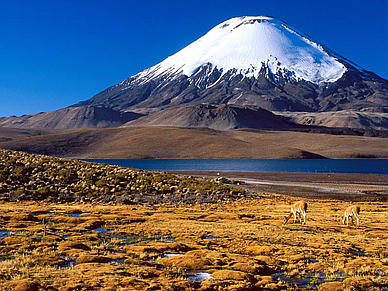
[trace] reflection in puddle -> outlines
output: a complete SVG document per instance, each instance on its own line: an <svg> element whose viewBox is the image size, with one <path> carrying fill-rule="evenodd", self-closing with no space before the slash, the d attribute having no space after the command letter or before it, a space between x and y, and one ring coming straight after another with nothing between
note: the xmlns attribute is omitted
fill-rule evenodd
<svg viewBox="0 0 388 291"><path fill-rule="evenodd" d="M114 238L115 244L118 244L123 246L127 246L139 240L142 237L134 235L127 237L120 236L111 234L112 231L113 233L113 230L107 230L101 227L93 230L94 231L98 233L99 238L106 240L109 242ZM85 235L89 235L92 233L81 233Z"/></svg>
<svg viewBox="0 0 388 291"><path fill-rule="evenodd" d="M80 213L64 213L67 215L71 217L78 218L80 218L80 215L83 214L83 212L79 212ZM86 213L85 211L84 214L85 213Z"/></svg>
<svg viewBox="0 0 388 291"><path fill-rule="evenodd" d="M365 256L365 250L360 250L362 251L353 251L352 254L359 256Z"/></svg>
<svg viewBox="0 0 388 291"><path fill-rule="evenodd" d="M171 257L185 255L183 254L176 254L170 253L167 253L163 254L163 257Z"/></svg>
<svg viewBox="0 0 388 291"><path fill-rule="evenodd" d="M175 242L174 238L170 235L156 235L155 239L156 241L160 241L168 243L173 243ZM151 240L153 240L152 237Z"/></svg>
<svg viewBox="0 0 388 291"><path fill-rule="evenodd" d="M0 239L6 237L10 236L10 232L0 232Z"/></svg>
<svg viewBox="0 0 388 291"><path fill-rule="evenodd" d="M110 264L114 263L119 264L124 264L124 260L113 260L109 262Z"/></svg>
<svg viewBox="0 0 388 291"><path fill-rule="evenodd" d="M206 240L218 240L220 239L213 236L209 235L210 236L205 236L201 239Z"/></svg>
<svg viewBox="0 0 388 291"><path fill-rule="evenodd" d="M76 266L78 264L75 262L75 258L62 256L60 258L65 260L67 263L64 264L57 267L58 269L71 268Z"/></svg>
<svg viewBox="0 0 388 291"><path fill-rule="evenodd" d="M57 269L62 269L75 267L77 264L75 261L69 261L68 263L57 267L59 268Z"/></svg>
<svg viewBox="0 0 388 291"><path fill-rule="evenodd" d="M209 273L205 272L194 272L196 273L192 273L188 278L188 280L196 282L200 282L200 281L208 279L213 278Z"/></svg>
<svg viewBox="0 0 388 291"><path fill-rule="evenodd" d="M271 275L275 278L287 283L298 287L299 288L317 288L317 286L325 282L327 278L326 274L322 273L306 273L303 278L289 277L284 274L284 272L280 272L282 273L278 273ZM337 277L338 278L334 281L342 282L345 278L343 273L336 273Z"/></svg>
<svg viewBox="0 0 388 291"><path fill-rule="evenodd" d="M92 231L107 233L114 231L112 230L107 230L101 227L99 228L97 228Z"/></svg>

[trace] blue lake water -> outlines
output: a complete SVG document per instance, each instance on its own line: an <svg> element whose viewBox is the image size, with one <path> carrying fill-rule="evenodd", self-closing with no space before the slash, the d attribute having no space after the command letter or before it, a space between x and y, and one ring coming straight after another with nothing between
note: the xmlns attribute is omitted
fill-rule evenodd
<svg viewBox="0 0 388 291"><path fill-rule="evenodd" d="M103 163L122 166L132 168L147 170L178 171L210 171L225 172L229 171L244 172L289 172L312 173L349 173L372 174L383 174L388 175L388 159L314 159L310 160L292 159L88 159L87 161Z"/></svg>

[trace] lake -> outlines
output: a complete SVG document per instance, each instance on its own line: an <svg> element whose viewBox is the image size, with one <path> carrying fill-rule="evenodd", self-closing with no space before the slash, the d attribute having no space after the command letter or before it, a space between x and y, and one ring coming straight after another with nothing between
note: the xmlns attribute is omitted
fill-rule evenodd
<svg viewBox="0 0 388 291"><path fill-rule="evenodd" d="M306 160L298 159L88 159L87 161L117 165L132 168L147 170L176 171L195 171L240 172L289 172L312 173L349 173L372 174L388 174L388 159L310 159Z"/></svg>

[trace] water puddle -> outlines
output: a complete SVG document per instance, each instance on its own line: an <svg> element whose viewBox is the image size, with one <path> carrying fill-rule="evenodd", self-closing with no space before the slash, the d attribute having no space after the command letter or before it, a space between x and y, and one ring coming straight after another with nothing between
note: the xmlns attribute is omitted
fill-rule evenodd
<svg viewBox="0 0 388 291"><path fill-rule="evenodd" d="M209 273L205 272L191 272L187 274L189 275L187 279L190 281L199 282L203 280L204 280L208 279L213 278Z"/></svg>
<svg viewBox="0 0 388 291"><path fill-rule="evenodd" d="M13 232L3 231L1 232L0 233L0 241L4 238L11 236L19 235L18 234L17 232Z"/></svg>
<svg viewBox="0 0 388 291"><path fill-rule="evenodd" d="M206 240L218 240L220 239L213 236L209 235L210 236L205 236L201 239Z"/></svg>
<svg viewBox="0 0 388 291"><path fill-rule="evenodd" d="M0 232L0 239L2 239L2 238L10 236L10 232Z"/></svg>
<svg viewBox="0 0 388 291"><path fill-rule="evenodd" d="M184 255L185 254L179 254L181 253L176 254L172 253L167 253L163 254L163 257L172 257Z"/></svg>
<svg viewBox="0 0 388 291"><path fill-rule="evenodd" d="M126 237L110 234L114 231L112 230L108 230L104 228L100 227L93 230L93 231L97 232L99 237L102 238L108 242L109 242L113 239L115 240L115 244L118 244L122 246L127 246L134 243L135 242L140 241L138 240L143 238L142 237L134 235L133 235ZM92 233L85 233L81 233L85 235L89 235Z"/></svg>
<svg viewBox="0 0 388 291"><path fill-rule="evenodd" d="M0 255L0 262L8 260L13 259L13 256L5 254L6 255Z"/></svg>
<svg viewBox="0 0 388 291"><path fill-rule="evenodd" d="M362 250L358 251L352 251L351 253L357 256L365 256L365 250Z"/></svg>
<svg viewBox="0 0 388 291"><path fill-rule="evenodd" d="M92 231L94 231L98 232L107 233L114 231L112 230L107 230L101 227L99 228L97 228Z"/></svg>
<svg viewBox="0 0 388 291"><path fill-rule="evenodd" d="M75 267L78 264L75 262L75 258L62 256L60 258L66 261L67 263L64 264L56 267L59 269L63 269Z"/></svg>
<svg viewBox="0 0 388 291"><path fill-rule="evenodd" d="M64 214L74 218L80 218L82 214L86 214L91 212L75 212L73 213L64 213Z"/></svg>
<svg viewBox="0 0 388 291"><path fill-rule="evenodd" d="M291 285L293 285L299 288L313 288L315 289L320 285L325 282L327 278L326 274L322 273L308 273L303 276L303 278L291 277L286 276L283 271L282 273L278 273L271 275L275 278L285 282ZM341 282L345 279L343 274L338 272L336 281Z"/></svg>
<svg viewBox="0 0 388 291"><path fill-rule="evenodd" d="M153 240L152 238L149 240L152 240L164 242L169 243L173 243L175 242L174 238L170 235L156 235Z"/></svg>
<svg viewBox="0 0 388 291"><path fill-rule="evenodd" d="M124 260L112 260L108 263L111 264L124 264Z"/></svg>

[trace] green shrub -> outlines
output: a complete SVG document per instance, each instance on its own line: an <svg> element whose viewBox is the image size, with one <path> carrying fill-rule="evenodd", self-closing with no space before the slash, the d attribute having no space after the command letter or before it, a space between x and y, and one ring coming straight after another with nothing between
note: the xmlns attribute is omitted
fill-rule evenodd
<svg viewBox="0 0 388 291"><path fill-rule="evenodd" d="M4 167L0 168L0 182L5 182L7 181L10 174L9 169Z"/></svg>
<svg viewBox="0 0 388 291"><path fill-rule="evenodd" d="M63 183L71 183L79 178L75 170L69 169L60 169L58 173L58 180Z"/></svg>
<svg viewBox="0 0 388 291"><path fill-rule="evenodd" d="M36 199L41 200L45 199L51 196L57 196L59 195L59 191L56 189L51 189L48 187L41 187L43 188L38 188L40 189L30 191L31 193Z"/></svg>
<svg viewBox="0 0 388 291"><path fill-rule="evenodd" d="M23 183L27 182L28 180L28 175L27 170L23 167L18 167L13 171L12 176L13 180Z"/></svg>

